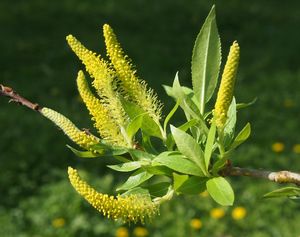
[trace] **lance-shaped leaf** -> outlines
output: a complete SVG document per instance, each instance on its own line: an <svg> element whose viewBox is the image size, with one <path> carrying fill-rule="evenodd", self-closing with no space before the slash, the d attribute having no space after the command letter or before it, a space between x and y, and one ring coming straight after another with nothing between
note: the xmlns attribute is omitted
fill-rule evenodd
<svg viewBox="0 0 300 237"><path fill-rule="evenodd" d="M205 103L208 102L212 95L217 84L218 77L221 60L221 45L216 22L215 7L213 6L202 27L196 39L193 51L192 58L192 78L193 88L196 96L200 103L199 108L203 115Z"/></svg>
<svg viewBox="0 0 300 237"><path fill-rule="evenodd" d="M142 169L140 169L138 170L130 176L124 184L118 188L117 187L117 191L124 190L128 190L134 188L138 186L142 183L149 179L154 175L147 172Z"/></svg>
<svg viewBox="0 0 300 237"><path fill-rule="evenodd" d="M163 152L158 156L154 159L152 164L153 166L158 165L164 165L175 171L185 174L193 175L202 177L205 176L200 168L193 162L187 159L181 154L178 152Z"/></svg>
<svg viewBox="0 0 300 237"><path fill-rule="evenodd" d="M202 171L206 176L210 176L209 175L206 169L204 157L204 153L201 148L200 146L192 136L185 132L173 126L171 126L171 132L172 134L178 149L181 153L196 164Z"/></svg>

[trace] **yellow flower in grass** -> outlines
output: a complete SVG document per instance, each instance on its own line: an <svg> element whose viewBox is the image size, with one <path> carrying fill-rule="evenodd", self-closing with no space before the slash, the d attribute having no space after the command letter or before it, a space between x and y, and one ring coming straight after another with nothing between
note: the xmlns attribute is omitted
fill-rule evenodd
<svg viewBox="0 0 300 237"><path fill-rule="evenodd" d="M149 234L147 229L143 227L136 227L135 229L134 227L133 233L135 237L145 237L149 235L147 234Z"/></svg>
<svg viewBox="0 0 300 237"><path fill-rule="evenodd" d="M295 103L292 99L288 98L284 100L283 103L284 107L289 108L291 108L295 106Z"/></svg>
<svg viewBox="0 0 300 237"><path fill-rule="evenodd" d="M199 194L201 197L208 197L209 195L208 191L206 190L202 192Z"/></svg>
<svg viewBox="0 0 300 237"><path fill-rule="evenodd" d="M105 41L107 53L115 69L122 88L127 95L136 103L150 115L154 120L158 122L160 118L161 114L161 107L160 103L157 98L157 96L152 89L147 89L147 85L146 82L139 79L136 74L136 71L132 65L130 60L121 47L113 30L108 24L103 25L103 30Z"/></svg>
<svg viewBox="0 0 300 237"><path fill-rule="evenodd" d="M125 227L120 227L116 230L115 237L129 237L129 233L127 228Z"/></svg>
<svg viewBox="0 0 300 237"><path fill-rule="evenodd" d="M198 218L193 218L190 222L190 227L193 229L197 230L201 229L203 225L201 220Z"/></svg>
<svg viewBox="0 0 300 237"><path fill-rule="evenodd" d="M52 226L55 228L60 228L64 226L65 224L65 219L63 218L56 218L52 220Z"/></svg>
<svg viewBox="0 0 300 237"><path fill-rule="evenodd" d="M235 40L230 48L230 50L225 66L222 76L220 87L217 96L216 104L215 105L214 116L216 121L216 125L217 127L222 129L224 126L226 122L227 118L227 113L230 105L233 98L234 85L238 67L240 54L240 49L238 44Z"/></svg>
<svg viewBox="0 0 300 237"><path fill-rule="evenodd" d="M283 152L285 148L285 145L283 143L279 142L276 142L272 144L272 150L277 153Z"/></svg>
<svg viewBox="0 0 300 237"><path fill-rule="evenodd" d="M225 213L224 209L220 208L213 208L212 210L211 208L210 215L213 219L222 219L220 218L224 217Z"/></svg>
<svg viewBox="0 0 300 237"><path fill-rule="evenodd" d="M235 220L240 220L244 218L245 218L245 217L247 213L246 209L243 207L239 206L239 207L234 208L232 212L232 218Z"/></svg>
<svg viewBox="0 0 300 237"><path fill-rule="evenodd" d="M297 154L300 154L300 144L295 144L293 147L293 152Z"/></svg>
<svg viewBox="0 0 300 237"><path fill-rule="evenodd" d="M89 149L89 147L98 143L99 143L99 139L96 137L90 134L88 134L84 131L82 131L75 126L70 120L61 114L49 108L44 107L40 110L41 114L50 120L63 130L64 133L74 142L80 146L86 149Z"/></svg>
<svg viewBox="0 0 300 237"><path fill-rule="evenodd" d="M84 75L82 71L79 71L77 79L77 84L78 90L85 104L89 111L92 116L92 120L94 121L94 124L102 138L113 145L126 146L128 145L124 137L121 133L120 128L114 119L110 116L110 112L108 108L103 104L102 104L100 100L94 96L89 87Z"/></svg>
<svg viewBox="0 0 300 237"><path fill-rule="evenodd" d="M158 206L152 202L149 196L141 195L129 195L123 197L119 195L116 197L105 194L99 193L80 178L78 172L69 166L68 171L70 181L75 190L84 198L96 209L108 218L111 218L115 220L120 219L126 222L133 222L135 223L139 221L143 223L146 218L151 218L158 213Z"/></svg>

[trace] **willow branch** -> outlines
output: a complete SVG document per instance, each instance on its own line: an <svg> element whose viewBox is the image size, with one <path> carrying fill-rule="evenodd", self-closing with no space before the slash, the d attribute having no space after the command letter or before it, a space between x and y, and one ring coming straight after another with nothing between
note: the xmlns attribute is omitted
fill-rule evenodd
<svg viewBox="0 0 300 237"><path fill-rule="evenodd" d="M280 171L276 172L257 169L242 168L238 167L234 167L229 163L224 169L220 171L220 175L225 176L246 176L255 178L259 178L266 179L273 182L280 183L291 183L300 186L300 174L298 173L287 171ZM15 102L19 104L29 108L35 111L40 111L41 107L37 104L30 101L21 96L17 93L11 88L0 84L0 96L4 96L10 98L9 102Z"/></svg>
<svg viewBox="0 0 300 237"><path fill-rule="evenodd" d="M287 171L280 171L276 172L257 169L242 168L238 167L227 166L226 168L221 171L221 175L226 176L246 176L255 178L259 178L266 179L273 182L280 183L291 183L300 186L300 174L298 173Z"/></svg>
<svg viewBox="0 0 300 237"><path fill-rule="evenodd" d="M17 93L11 88L0 84L0 95L3 96L10 98L9 102L15 102L26 107L36 111L39 111L41 108L38 104L30 102L30 101L25 98L21 96Z"/></svg>

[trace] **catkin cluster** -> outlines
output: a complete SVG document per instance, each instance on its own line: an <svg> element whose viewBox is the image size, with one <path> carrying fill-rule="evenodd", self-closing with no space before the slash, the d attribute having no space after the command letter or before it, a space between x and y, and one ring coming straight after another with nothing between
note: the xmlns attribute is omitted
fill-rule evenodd
<svg viewBox="0 0 300 237"><path fill-rule="evenodd" d="M136 74L136 71L132 65L131 61L128 57L124 52L112 28L106 23L103 27L103 31L107 53L107 54L111 61L113 66L115 69L119 80L120 80L122 89L128 96L132 100L136 103L147 112L154 120L158 122L160 118L161 114L161 107L160 103L157 98L157 96L152 89L147 89L147 85L146 82L139 79Z"/></svg>
<svg viewBox="0 0 300 237"><path fill-rule="evenodd" d="M140 222L144 223L145 218L151 218L158 213L158 206L152 202L149 196L135 195L123 196L125 197L119 196L115 197L104 194L98 192L89 185L79 177L77 170L70 167L69 166L68 171L70 181L75 190L91 204L95 208L105 216L112 219L116 220L121 219L126 222Z"/></svg>

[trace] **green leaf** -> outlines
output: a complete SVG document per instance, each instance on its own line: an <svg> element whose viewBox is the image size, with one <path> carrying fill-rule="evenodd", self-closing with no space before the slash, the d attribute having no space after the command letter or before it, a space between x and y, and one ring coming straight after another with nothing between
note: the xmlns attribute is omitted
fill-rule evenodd
<svg viewBox="0 0 300 237"><path fill-rule="evenodd" d="M232 205L234 201L234 193L231 186L225 178L221 177L214 177L210 179L209 179L206 183L207 190L211 196L215 201L221 205L226 206Z"/></svg>
<svg viewBox="0 0 300 237"><path fill-rule="evenodd" d="M146 189L144 189L140 187L136 187L136 188L131 189L125 192L121 195L121 196L125 197L123 196L136 195L142 195L144 197L149 197L149 199L151 199L149 191Z"/></svg>
<svg viewBox="0 0 300 237"><path fill-rule="evenodd" d="M155 157L155 156L149 153L145 152L141 150L131 149L128 150L130 154L135 161L151 160Z"/></svg>
<svg viewBox="0 0 300 237"><path fill-rule="evenodd" d="M196 97L200 102L199 108L202 114L204 113L205 103L209 101L212 96L216 86L218 78L221 61L221 45L216 22L215 10L215 6L213 6L202 27L196 39L194 46L192 57L192 79L193 89L195 93Z"/></svg>
<svg viewBox="0 0 300 237"><path fill-rule="evenodd" d="M253 100L247 103L238 103L236 106L237 111L239 109L243 109L248 107L254 104L257 100L257 98L254 98Z"/></svg>
<svg viewBox="0 0 300 237"><path fill-rule="evenodd" d="M179 193L186 194L195 195L199 194L206 190L206 184L207 178L202 178L193 176L191 177L184 175L179 175L174 173L174 188L178 194ZM176 189L175 187L176 184Z"/></svg>
<svg viewBox="0 0 300 237"><path fill-rule="evenodd" d="M178 99L174 107L173 108L169 113L166 118L164 122L164 131L166 131L167 125L170 120L174 114L177 110L179 106L180 103Z"/></svg>
<svg viewBox="0 0 300 237"><path fill-rule="evenodd" d="M215 122L213 122L209 131L206 143L204 154L206 169L208 172L209 163L210 165L210 160L212 155L213 147L215 139L216 130L216 126Z"/></svg>
<svg viewBox="0 0 300 237"><path fill-rule="evenodd" d="M142 146L145 151L149 153L155 154L159 154L159 153L152 144L151 138L148 133L142 132Z"/></svg>
<svg viewBox="0 0 300 237"><path fill-rule="evenodd" d="M152 196L156 197L160 197L166 194L167 193L170 186L170 183L168 182L158 182L160 183L153 184L149 186L147 186L147 188L149 191L151 195Z"/></svg>
<svg viewBox="0 0 300 237"><path fill-rule="evenodd" d="M300 188L294 187L284 187L286 188L281 188L268 193L263 196L265 198L269 198L286 197L292 198L295 197L300 197Z"/></svg>
<svg viewBox="0 0 300 237"><path fill-rule="evenodd" d="M132 140L132 139L137 132L142 126L143 120L143 114L141 114L137 116L132 120L130 122L127 126L126 128L126 132L129 139Z"/></svg>
<svg viewBox="0 0 300 237"><path fill-rule="evenodd" d="M183 175L175 173L173 173L173 181L174 179L173 186L174 190L177 191L177 189L190 177L187 175Z"/></svg>
<svg viewBox="0 0 300 237"><path fill-rule="evenodd" d="M203 150L202 152L200 145L195 141L193 137L181 130L173 126L171 126L171 132L172 134L176 144L179 151L198 166L207 177L209 175L206 169Z"/></svg>
<svg viewBox="0 0 300 237"><path fill-rule="evenodd" d="M91 149L96 151L102 155L100 156L117 156L122 155L126 153L128 153L128 148L124 147L116 146L112 146L107 144L101 143L100 143L90 146Z"/></svg>
<svg viewBox="0 0 300 237"><path fill-rule="evenodd" d="M197 119L192 119L190 120L178 127L178 129L183 130L181 131L186 131L190 128L198 124L199 124L199 120ZM166 141L166 145L168 149L169 150L173 150L173 146L175 145L175 142L173 137L171 133L169 134L168 135Z"/></svg>
<svg viewBox="0 0 300 237"><path fill-rule="evenodd" d="M235 130L236 120L237 120L236 111L236 101L234 97L233 97L232 101L228 110L227 115L228 119L227 117L226 123L224 129L224 133L230 140L233 135Z"/></svg>
<svg viewBox="0 0 300 237"><path fill-rule="evenodd" d="M214 162L213 166L211 170L211 172L213 175L217 175L220 170L226 165L226 161L228 160L227 157L227 156L220 159L215 162Z"/></svg>
<svg viewBox="0 0 300 237"><path fill-rule="evenodd" d="M236 137L234 141L230 147L229 150L230 150L234 149L247 140L251 133L251 128L250 123L247 123L245 126Z"/></svg>
<svg viewBox="0 0 300 237"><path fill-rule="evenodd" d="M77 156L83 158L93 158L100 157L103 155L101 154L89 151L80 151L74 148L69 145L65 145Z"/></svg>
<svg viewBox="0 0 300 237"><path fill-rule="evenodd" d="M152 166L149 166L143 167L147 172L152 174L155 175L172 176L172 172L174 172L169 168L163 165L157 165L157 164L153 166L153 163Z"/></svg>
<svg viewBox="0 0 300 237"><path fill-rule="evenodd" d="M161 135L160 125L155 122L149 115L148 113L147 113L141 108L137 105L131 102L127 101L123 98L121 98L122 105L125 111L132 120L133 120L138 116L143 116L142 124L141 128L143 132L149 134L147 135L157 137L161 139L162 139L162 133Z"/></svg>
<svg viewBox="0 0 300 237"><path fill-rule="evenodd" d="M158 156L154 159L152 164L153 166L158 165L163 165L173 170L184 174L188 174L203 177L204 175L202 171L199 167L195 165L195 163L187 159L181 154L177 152L163 152Z"/></svg>
<svg viewBox="0 0 300 237"><path fill-rule="evenodd" d="M197 106L198 103L196 98L194 94L194 91L189 88L181 86L178 77L178 73L176 73L175 78L173 82L173 85L171 93L173 93L169 96L172 96L176 101L179 100L180 104L180 106L183 110L188 121L192 118L196 118L200 119L201 115L199 110Z"/></svg>
<svg viewBox="0 0 300 237"><path fill-rule="evenodd" d="M128 190L140 185L142 183L149 179L154 175L152 174L151 174L141 169L137 171L130 176L125 183L118 188L117 189L116 191L124 190Z"/></svg>
<svg viewBox="0 0 300 237"><path fill-rule="evenodd" d="M186 131L193 126L197 125L198 123L199 125L199 120L197 119L192 119L183 124L178 127L178 129L183 130L181 131Z"/></svg>
<svg viewBox="0 0 300 237"><path fill-rule="evenodd" d="M114 170L122 172L129 172L137 169L141 167L142 166L141 162L137 161L132 161L134 162L129 162L116 165L108 165L108 167Z"/></svg>

